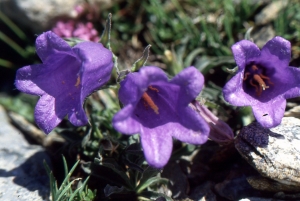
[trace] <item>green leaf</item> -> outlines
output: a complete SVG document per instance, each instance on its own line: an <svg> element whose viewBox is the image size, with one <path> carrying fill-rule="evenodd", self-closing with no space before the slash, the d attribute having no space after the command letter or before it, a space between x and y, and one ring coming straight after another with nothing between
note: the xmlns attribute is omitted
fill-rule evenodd
<svg viewBox="0 0 300 201"><path fill-rule="evenodd" d="M170 181L168 179L159 177L153 177L149 179L146 182L142 183L138 186L137 185L136 192L139 193L143 191L143 190L152 185L157 184L166 184Z"/></svg>
<svg viewBox="0 0 300 201"><path fill-rule="evenodd" d="M150 51L149 52L151 45L149 45L144 49L143 54L143 56L134 63L131 69L131 72L135 72L139 70L141 67L145 65L148 59Z"/></svg>
<svg viewBox="0 0 300 201"><path fill-rule="evenodd" d="M127 175L124 171L125 170L121 170L117 169L115 165L111 163L103 162L101 162L101 165L105 167L109 168L115 172L117 174L126 182L127 186L131 189L133 188L133 186L129 179Z"/></svg>
<svg viewBox="0 0 300 201"><path fill-rule="evenodd" d="M246 39L244 40L248 40L253 42L252 38L251 37L251 33L253 29L253 27L251 27L246 31L245 36L244 38Z"/></svg>
<svg viewBox="0 0 300 201"><path fill-rule="evenodd" d="M103 33L101 37L101 43L106 47L109 49L111 49L110 45L110 41L111 27L111 21L112 15L113 14L109 13L107 18L105 28Z"/></svg>
<svg viewBox="0 0 300 201"><path fill-rule="evenodd" d="M139 182L139 185L143 185L145 183L151 178L157 175L161 170L159 169L154 168L150 166L148 166L144 171Z"/></svg>

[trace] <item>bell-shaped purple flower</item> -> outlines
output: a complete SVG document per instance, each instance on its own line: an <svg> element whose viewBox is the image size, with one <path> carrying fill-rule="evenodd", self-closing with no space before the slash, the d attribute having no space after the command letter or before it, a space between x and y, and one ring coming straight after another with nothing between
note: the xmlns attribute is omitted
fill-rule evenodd
<svg viewBox="0 0 300 201"><path fill-rule="evenodd" d="M139 133L141 138L141 143L144 151L145 157L149 164L157 168L163 167L169 160L172 150L173 144L172 137L184 142L194 144L202 144L207 141L209 130L209 126L198 113L189 107L189 103L195 99L202 89L204 81L203 75L194 67L189 67L185 69L171 80L169 80L164 72L160 69L156 67L143 67L137 72L131 73L120 83L119 98L124 106L113 118L113 126L120 132L126 134L134 134Z"/></svg>
<svg viewBox="0 0 300 201"><path fill-rule="evenodd" d="M199 113L208 124L210 128L210 132L208 138L222 145L225 145L231 143L234 139L234 135L232 130L227 123L226 123L213 114L205 105L201 104L196 100L193 100L190 106Z"/></svg>
<svg viewBox="0 0 300 201"><path fill-rule="evenodd" d="M85 98L108 81L113 67L112 53L101 44L92 42L81 42L72 48L62 39L52 32L48 31L40 35L36 40L36 51L43 63L23 67L17 71L15 85L22 92L34 95L39 95L40 98L35 108L35 119L38 126L47 134L53 130L67 114L71 123L76 126L81 126L88 123L88 119L83 108Z"/></svg>
<svg viewBox="0 0 300 201"><path fill-rule="evenodd" d="M279 125L284 114L286 103L286 99L300 96L300 69L288 66L291 56L291 46L289 41L288 41L278 36L267 42L261 50L253 43L247 40L243 40L233 45L232 49L235 60L238 66L238 73L232 78L228 82L223 89L223 94L226 101L235 106L251 106L255 117L262 126L269 128Z"/></svg>

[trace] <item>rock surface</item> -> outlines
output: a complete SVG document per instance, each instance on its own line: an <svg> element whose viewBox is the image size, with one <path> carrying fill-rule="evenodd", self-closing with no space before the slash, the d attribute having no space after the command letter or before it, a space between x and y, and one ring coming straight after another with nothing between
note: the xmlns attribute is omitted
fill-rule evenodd
<svg viewBox="0 0 300 201"><path fill-rule="evenodd" d="M235 146L244 159L256 169L264 178L260 181L252 179L247 181L255 188L262 190L277 192L281 191L288 192L300 192L300 150L299 146L300 142L300 120L292 117L284 117L280 125L269 130L260 126L259 123L255 122L242 129L235 142ZM274 180L278 182L275 186Z"/></svg>
<svg viewBox="0 0 300 201"><path fill-rule="evenodd" d="M20 132L10 125L5 110L0 106L0 135L1 139L0 150L0 201L36 201L49 200L49 180L43 165L43 160L46 160L49 165L51 164L48 156L42 148L42 147L35 145L31 145L28 143Z"/></svg>

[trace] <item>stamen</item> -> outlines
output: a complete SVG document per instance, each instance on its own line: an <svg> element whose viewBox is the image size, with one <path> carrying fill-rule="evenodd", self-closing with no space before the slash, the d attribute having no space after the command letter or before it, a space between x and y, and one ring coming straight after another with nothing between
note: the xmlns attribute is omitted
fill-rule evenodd
<svg viewBox="0 0 300 201"><path fill-rule="evenodd" d="M78 76L77 79L75 86L78 87L80 83L80 76Z"/></svg>
<svg viewBox="0 0 300 201"><path fill-rule="evenodd" d="M259 68L255 65L252 65L251 67L253 71L257 71L258 69Z"/></svg>
<svg viewBox="0 0 300 201"><path fill-rule="evenodd" d="M269 77L262 75L264 74L259 74L260 77L266 80L267 80L270 85L274 85L273 81L272 83Z"/></svg>
<svg viewBox="0 0 300 201"><path fill-rule="evenodd" d="M145 91L142 96L143 100L153 109L156 114L159 114L159 110L158 112L159 108L158 107L151 98Z"/></svg>
<svg viewBox="0 0 300 201"><path fill-rule="evenodd" d="M263 80L259 75L255 74L253 77L255 81L259 83L259 87L260 85L264 91L266 88L269 88L269 86L267 86Z"/></svg>
<svg viewBox="0 0 300 201"><path fill-rule="evenodd" d="M157 88L153 87L151 85L148 87L151 91L152 90L156 92L160 92L159 91Z"/></svg>
<svg viewBox="0 0 300 201"><path fill-rule="evenodd" d="M252 78L250 81L250 85L255 87L255 91L258 95L259 92L259 88L261 87L259 87L253 83L253 82Z"/></svg>
<svg viewBox="0 0 300 201"><path fill-rule="evenodd" d="M263 91L270 87L268 85L273 85L275 85L274 84L269 77L264 75L259 67L255 65L251 65L249 70L249 67L247 73L247 68L244 74L243 82L244 81L248 79L249 79L249 84L254 87L255 87L255 91L257 96L260 96L262 92ZM269 84L267 85L266 82Z"/></svg>
<svg viewBox="0 0 300 201"><path fill-rule="evenodd" d="M247 80L247 79L250 74L249 72L248 72L244 74L244 76L243 80Z"/></svg>

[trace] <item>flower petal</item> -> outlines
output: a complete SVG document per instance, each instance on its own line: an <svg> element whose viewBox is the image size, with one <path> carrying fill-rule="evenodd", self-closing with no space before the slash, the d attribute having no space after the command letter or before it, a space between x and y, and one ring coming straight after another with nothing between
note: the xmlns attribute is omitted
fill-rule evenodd
<svg viewBox="0 0 300 201"><path fill-rule="evenodd" d="M167 131L164 126L160 126L153 129L146 128L146 127L142 128L141 135L141 142L147 162L152 166L156 168L161 168L166 165L168 161L170 158L172 152L173 142L172 137L166 133Z"/></svg>
<svg viewBox="0 0 300 201"><path fill-rule="evenodd" d="M131 115L133 113L134 109L135 108L131 105L128 105L114 115L112 122L115 129L125 134L135 134L140 132L140 123L135 120Z"/></svg>
<svg viewBox="0 0 300 201"><path fill-rule="evenodd" d="M17 70L16 75L15 86L16 86L18 90L22 91L22 92L34 95L42 95L46 93L34 82L33 81L36 76L38 76L38 74L35 69L40 69L44 65L40 64L36 64L38 65L32 65L23 67Z"/></svg>
<svg viewBox="0 0 300 201"><path fill-rule="evenodd" d="M66 114L63 110L56 110L55 105L55 98L46 94L41 97L37 103L34 114L36 123L40 129L44 131L47 134L51 132L62 120Z"/></svg>
<svg viewBox="0 0 300 201"><path fill-rule="evenodd" d="M198 96L203 87L204 82L204 78L203 76L195 67L191 66L191 67L186 68L174 77L170 82L171 83L181 86L180 91L178 96L180 97L178 102L182 105L187 105Z"/></svg>
<svg viewBox="0 0 300 201"><path fill-rule="evenodd" d="M76 106L71 109L73 111L69 113L68 116L69 121L75 126L83 126L87 124L88 123L88 119L83 108L83 102L81 105L78 99L78 101L77 106ZM74 104L73 102L70 104Z"/></svg>
<svg viewBox="0 0 300 201"><path fill-rule="evenodd" d="M130 104L137 104L137 103L140 99L141 98L143 93L147 90L147 87L154 83L161 82L165 82L169 81L164 71L156 67L148 66L146 67L141 68L139 72L130 74L120 83L121 87L119 91L119 98L121 102L125 105Z"/></svg>
<svg viewBox="0 0 300 201"><path fill-rule="evenodd" d="M245 92L243 88L243 73L237 73L236 75L229 80L226 84L223 89L223 95L225 100L231 104L237 106L245 106L254 105L258 103L258 100L254 98Z"/></svg>
<svg viewBox="0 0 300 201"><path fill-rule="evenodd" d="M278 87L283 87L288 85L288 89L287 90L283 95L283 96L285 99L292 98L300 96L300 84L299 86L300 80L300 68L292 67L290 66L287 70L290 72L288 73L286 72L289 77L287 75L285 81L283 85Z"/></svg>
<svg viewBox="0 0 300 201"><path fill-rule="evenodd" d="M274 67L287 68L289 64L291 57L291 46L290 42L281 37L277 36L270 40L264 45L264 46L261 51L261 60L265 60L263 61L270 63L267 65Z"/></svg>
<svg viewBox="0 0 300 201"><path fill-rule="evenodd" d="M83 102L85 98L97 89L98 89L108 81L109 81L113 67L113 63L112 52L104 47L101 43L87 42L83 42L74 46L73 50L81 61L81 66L80 73L81 75L80 84L82 92L81 97L81 101Z"/></svg>
<svg viewBox="0 0 300 201"><path fill-rule="evenodd" d="M169 129L173 131L172 136L181 141L192 144L202 144L206 142L207 141L210 130L209 126L208 125L202 117L189 107L187 107L179 111L180 117L180 122L175 124L176 123L172 123L171 127L165 129Z"/></svg>
<svg viewBox="0 0 300 201"><path fill-rule="evenodd" d="M278 98L267 103L261 103L252 107L253 113L258 122L264 127L269 128L275 127L276 126L280 124L282 119L283 118L286 105L286 100L281 97L278 97Z"/></svg>
<svg viewBox="0 0 300 201"><path fill-rule="evenodd" d="M58 53L62 53L67 54L74 55L71 48L63 39L59 37L54 33L50 31L46 32L37 37L36 42L36 49L37 53L42 61L42 62L46 62L47 58L52 55Z"/></svg>
<svg viewBox="0 0 300 201"><path fill-rule="evenodd" d="M258 47L252 42L247 40L243 40L241 41L236 43L231 47L236 63L239 68L239 71L243 70L248 62L253 60L254 58L259 56L260 55L260 51Z"/></svg>

